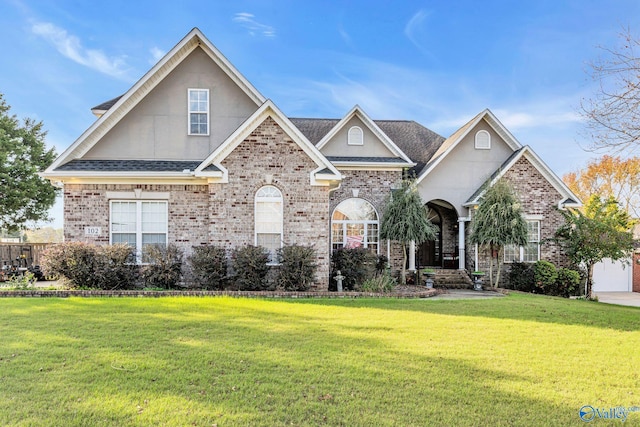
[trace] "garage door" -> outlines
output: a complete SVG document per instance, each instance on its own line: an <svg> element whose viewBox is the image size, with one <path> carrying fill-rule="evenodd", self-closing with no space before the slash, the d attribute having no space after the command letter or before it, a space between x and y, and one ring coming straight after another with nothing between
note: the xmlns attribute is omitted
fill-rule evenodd
<svg viewBox="0 0 640 427"><path fill-rule="evenodd" d="M594 282L593 291L598 292L632 292L632 266L618 261L614 263L609 259L595 265L593 274Z"/></svg>

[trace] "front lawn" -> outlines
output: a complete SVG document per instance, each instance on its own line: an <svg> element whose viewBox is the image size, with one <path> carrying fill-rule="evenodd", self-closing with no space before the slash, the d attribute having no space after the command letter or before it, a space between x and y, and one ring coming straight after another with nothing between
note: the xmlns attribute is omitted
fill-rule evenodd
<svg viewBox="0 0 640 427"><path fill-rule="evenodd" d="M578 412L584 404L599 408L640 406L640 309L530 295L512 295L503 299L450 301L385 299L379 300L268 300L221 298L138 298L0 299L0 425L95 426L328 425L332 426L415 425L455 426L582 425ZM640 413L630 413L624 425L640 425ZM593 425L617 425L618 421L595 419Z"/></svg>

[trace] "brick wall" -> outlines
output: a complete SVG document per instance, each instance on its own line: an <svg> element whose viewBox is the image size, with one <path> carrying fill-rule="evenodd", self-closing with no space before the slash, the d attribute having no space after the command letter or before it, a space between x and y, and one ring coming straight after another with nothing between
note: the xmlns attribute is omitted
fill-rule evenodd
<svg viewBox="0 0 640 427"><path fill-rule="evenodd" d="M64 188L64 232L66 241L81 241L98 244L109 244L109 201L106 193L110 191L125 192L132 192L136 189L140 189L145 193L166 192L170 194L168 202L169 219L168 230L168 240L175 243L184 250L187 255L191 252L191 247L208 243L207 229L208 219L208 187L204 185L114 184L66 184ZM101 227L101 235L94 237L86 237L83 230L89 226Z"/></svg>
<svg viewBox="0 0 640 427"><path fill-rule="evenodd" d="M255 243L254 226L254 201L257 190L265 185L273 185L281 191L283 196L283 237L285 244L311 245L316 249L318 257L318 270L316 278L316 289L327 289L329 272L329 187L310 186L310 172L318 167L304 152L277 124L273 119L268 118L231 153L221 164L229 171L229 182L224 184L210 184L208 190L210 203L208 228L211 242L229 248Z"/></svg>
<svg viewBox="0 0 640 427"><path fill-rule="evenodd" d="M384 212L386 201L392 186L399 184L402 178L402 171L378 171L356 170L340 170L343 178L340 188L332 192L330 198L329 215L331 215L338 204L347 199L354 197L362 198L372 204L376 210L378 215L378 220L381 221ZM401 268L403 257L401 244L392 243L390 249L390 263L393 269L396 270ZM387 256L387 241L380 241L379 248L379 254ZM354 196L354 190L357 190L357 196Z"/></svg>
<svg viewBox="0 0 640 427"><path fill-rule="evenodd" d="M633 253L632 262L633 273L632 284L632 292L640 292L640 253Z"/></svg>
<svg viewBox="0 0 640 427"><path fill-rule="evenodd" d="M557 208L562 196L547 180L526 158L522 157L513 167L506 172L504 176L513 186L521 201L524 214L540 216L540 241L553 237L556 229L565 221ZM558 245L552 242L543 242L540 247L540 259L550 261L558 267L568 267L569 260ZM488 255L480 252L478 270L488 271ZM472 261L475 254L475 245L468 244L467 249L468 260ZM505 278L510 268L510 264L505 264L502 278Z"/></svg>

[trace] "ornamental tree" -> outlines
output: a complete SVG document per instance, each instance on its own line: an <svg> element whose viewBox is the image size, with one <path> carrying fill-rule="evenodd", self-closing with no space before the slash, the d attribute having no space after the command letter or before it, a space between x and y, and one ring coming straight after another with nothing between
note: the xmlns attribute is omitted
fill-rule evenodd
<svg viewBox="0 0 640 427"><path fill-rule="evenodd" d="M501 179L487 188L473 216L471 226L470 242L479 244L481 250L489 253L489 278L492 286L496 287L499 283L503 261L502 255L504 246L511 244L518 246L524 246L527 242L527 228L520 201L510 184L505 179ZM497 272L495 282L493 275L494 257L497 265Z"/></svg>
<svg viewBox="0 0 640 427"><path fill-rule="evenodd" d="M413 179L406 179L402 181L400 189L393 190L388 200L383 214L380 231L381 238L401 243L403 251L402 278L402 283L406 283L406 273L407 247L410 242L422 243L422 242L435 239L437 231L437 228L428 220L427 211L418 193Z"/></svg>
<svg viewBox="0 0 640 427"><path fill-rule="evenodd" d="M54 148L47 149L44 141L46 133L43 129L43 123L27 118L20 123L16 117L9 114L10 106L6 104L0 92L0 229L5 229L10 231L27 227L27 223L47 219L48 211L55 201L57 190L48 180L40 177L38 173L44 171L53 161L56 156Z"/></svg>
<svg viewBox="0 0 640 427"><path fill-rule="evenodd" d="M578 210L561 211L566 223L558 228L555 234L555 239L563 248L571 260L577 265L584 265L587 270L587 280L585 286L585 294L587 298L592 298L593 268L595 264L607 258L615 261L627 258L632 253L634 241L632 229L635 223L626 210L622 209L616 200L612 197L602 199L594 194L585 204L582 211Z"/></svg>

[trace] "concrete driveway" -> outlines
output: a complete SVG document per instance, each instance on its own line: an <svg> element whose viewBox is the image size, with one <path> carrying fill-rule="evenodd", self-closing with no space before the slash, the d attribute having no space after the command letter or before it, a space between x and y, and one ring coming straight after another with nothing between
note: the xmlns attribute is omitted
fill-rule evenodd
<svg viewBox="0 0 640 427"><path fill-rule="evenodd" d="M631 306L640 307L640 293L634 292L595 292L596 296L598 297L598 301L603 303L612 304Z"/></svg>

